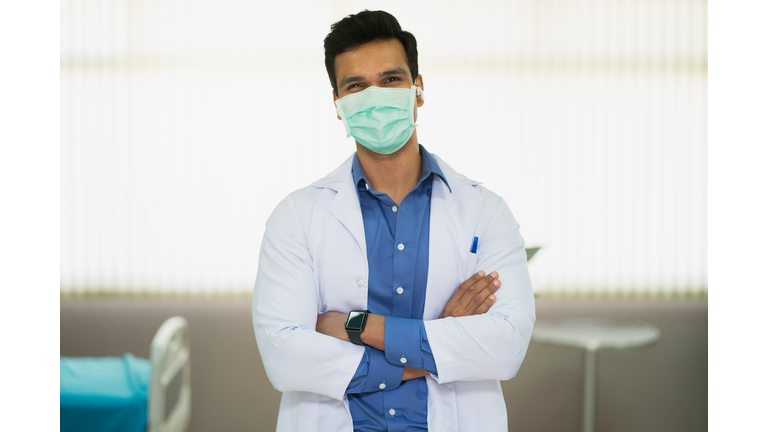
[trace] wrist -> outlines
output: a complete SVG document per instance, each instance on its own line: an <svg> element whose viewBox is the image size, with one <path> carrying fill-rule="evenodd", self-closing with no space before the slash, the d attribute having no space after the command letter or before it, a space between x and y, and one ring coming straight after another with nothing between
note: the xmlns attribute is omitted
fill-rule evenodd
<svg viewBox="0 0 768 432"><path fill-rule="evenodd" d="M403 374L402 381L406 381L423 377L429 375L429 372L421 369L416 369L405 366L403 370Z"/></svg>
<svg viewBox="0 0 768 432"><path fill-rule="evenodd" d="M380 350L380 351L384 351L385 316L373 314L369 314L365 328L361 335L361 340L364 344Z"/></svg>
<svg viewBox="0 0 768 432"><path fill-rule="evenodd" d="M348 320L348 314L346 314L341 313L340 318L342 329L341 333L339 333L339 338L345 341L350 342L351 342L349 335L346 329L346 325ZM343 332L343 337L342 335Z"/></svg>

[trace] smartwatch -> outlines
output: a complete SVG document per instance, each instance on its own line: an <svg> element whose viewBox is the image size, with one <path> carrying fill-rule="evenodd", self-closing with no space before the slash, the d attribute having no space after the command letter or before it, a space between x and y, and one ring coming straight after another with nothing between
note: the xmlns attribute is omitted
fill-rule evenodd
<svg viewBox="0 0 768 432"><path fill-rule="evenodd" d="M367 320L368 314L371 312L367 310L353 310L348 314L347 321L345 325L345 328L349 338L352 343L363 346L365 345L361 340L360 336L364 330Z"/></svg>

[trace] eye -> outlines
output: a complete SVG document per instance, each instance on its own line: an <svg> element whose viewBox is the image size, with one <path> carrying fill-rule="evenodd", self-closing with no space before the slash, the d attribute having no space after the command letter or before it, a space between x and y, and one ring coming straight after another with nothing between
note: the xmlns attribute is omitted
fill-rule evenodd
<svg viewBox="0 0 768 432"><path fill-rule="evenodd" d="M345 88L347 89L345 90L350 90L352 89L360 86L360 84L354 83L355 84L351 84Z"/></svg>
<svg viewBox="0 0 768 432"><path fill-rule="evenodd" d="M397 81L401 81L402 80L398 77L394 76L386 79L385 82L386 83Z"/></svg>

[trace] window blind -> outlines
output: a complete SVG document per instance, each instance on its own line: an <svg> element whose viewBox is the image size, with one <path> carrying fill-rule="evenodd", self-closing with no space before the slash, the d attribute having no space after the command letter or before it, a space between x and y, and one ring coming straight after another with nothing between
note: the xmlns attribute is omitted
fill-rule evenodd
<svg viewBox="0 0 768 432"><path fill-rule="evenodd" d="M419 112L419 141L458 170L503 196L520 223L527 245L543 247L529 264L535 292L559 294L675 294L707 291L707 1L695 0L325 1L260 2L241 0L61 0L61 293L239 294L252 291L264 222L285 195L327 174L355 150L336 117L324 64L322 41L333 22L366 8L387 10L417 37L427 100Z"/></svg>

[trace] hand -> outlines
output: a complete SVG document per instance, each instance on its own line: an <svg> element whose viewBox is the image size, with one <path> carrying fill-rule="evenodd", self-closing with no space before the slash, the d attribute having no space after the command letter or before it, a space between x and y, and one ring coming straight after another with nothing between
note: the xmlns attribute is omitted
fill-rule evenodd
<svg viewBox="0 0 768 432"><path fill-rule="evenodd" d="M404 368L403 375L401 381L406 381L422 377L429 375L428 371L420 369L416 369L405 366Z"/></svg>
<svg viewBox="0 0 768 432"><path fill-rule="evenodd" d="M347 314L330 311L319 315L318 315L316 327L316 331L323 334L334 337L341 340L349 341L345 326L346 326Z"/></svg>
<svg viewBox="0 0 768 432"><path fill-rule="evenodd" d="M484 272L480 271L461 284L450 298L439 317L439 318L468 316L487 312L494 303L496 299L493 294L499 289L501 284L495 271L486 276Z"/></svg>

